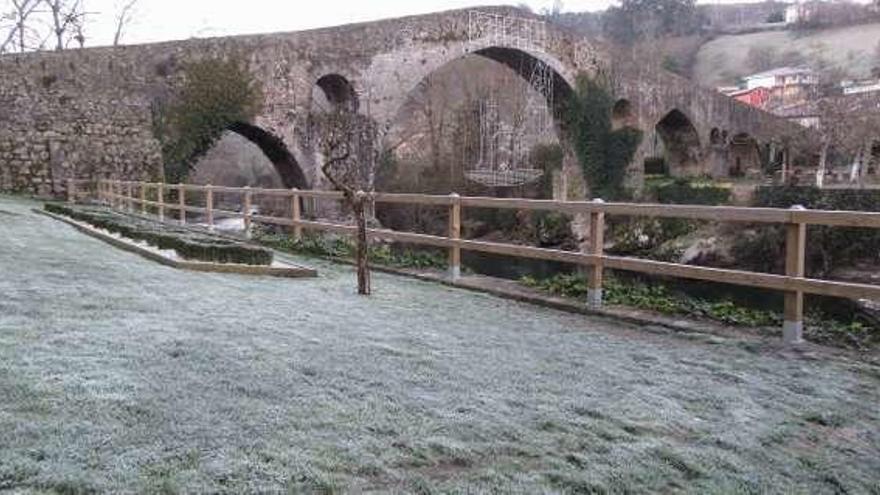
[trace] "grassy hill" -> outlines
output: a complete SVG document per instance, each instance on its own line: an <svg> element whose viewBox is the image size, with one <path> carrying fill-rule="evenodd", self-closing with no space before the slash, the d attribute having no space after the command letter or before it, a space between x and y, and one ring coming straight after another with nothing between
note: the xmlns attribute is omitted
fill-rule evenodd
<svg viewBox="0 0 880 495"><path fill-rule="evenodd" d="M785 60L795 60L801 58L810 65L834 66L842 70L850 77L868 77L873 66L880 64L876 51L880 38L880 23L835 28L807 33L789 31L772 31L738 35L723 35L706 43L698 50L693 68L693 78L701 84L712 87L732 84L740 77L756 72L754 64L749 59L750 50L755 47L771 47L783 66Z"/></svg>

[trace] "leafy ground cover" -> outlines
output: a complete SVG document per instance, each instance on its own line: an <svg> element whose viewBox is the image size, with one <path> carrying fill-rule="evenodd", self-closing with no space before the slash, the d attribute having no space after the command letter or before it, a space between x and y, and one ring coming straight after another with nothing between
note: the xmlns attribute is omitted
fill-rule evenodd
<svg viewBox="0 0 880 495"><path fill-rule="evenodd" d="M299 240L295 240L292 236L285 234L263 232L256 235L255 239L262 244L289 253L319 257L330 260L350 260L354 258L355 247L349 238L307 233ZM379 265L397 268L428 269L445 269L447 265L446 256L441 251L394 246L387 244L373 244L369 248L370 264Z"/></svg>
<svg viewBox="0 0 880 495"><path fill-rule="evenodd" d="M0 198L0 209L17 214L0 220L0 491L40 493L372 493L879 493L880 481L880 369L847 355L782 353L760 340L691 341L613 320L564 313L405 278L374 274L372 298L355 296L352 268L314 260L322 276L308 281L177 271L113 248L54 220L29 213L35 204Z"/></svg>
<svg viewBox="0 0 880 495"><path fill-rule="evenodd" d="M74 206L56 203L45 204L46 211L67 216L130 239L144 241L160 249L174 250L182 258L207 262L222 263L233 263L253 265L268 265L272 263L273 255L271 251L261 247L200 232L190 229L127 214L101 207L85 206Z"/></svg>
<svg viewBox="0 0 880 495"><path fill-rule="evenodd" d="M728 325L753 328L772 327L774 331L782 325L782 314L778 312L752 308L737 304L730 300L717 300L690 297L658 282L650 284L608 277L604 285L606 303L655 311L664 314L708 319ZM840 347L846 347L864 350L876 349L880 344L880 329L858 321L843 322L829 318L816 311L810 311L807 316L805 335L810 341ZM540 280L532 277L524 277L519 281L525 286L555 295L584 300L587 294L588 286L586 278L580 274L564 274Z"/></svg>

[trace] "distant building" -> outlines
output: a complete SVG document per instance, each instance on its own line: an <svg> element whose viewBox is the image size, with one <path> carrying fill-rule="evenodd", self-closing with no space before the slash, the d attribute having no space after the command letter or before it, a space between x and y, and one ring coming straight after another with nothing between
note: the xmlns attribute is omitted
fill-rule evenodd
<svg viewBox="0 0 880 495"><path fill-rule="evenodd" d="M842 93L846 96L876 92L880 91L880 79L869 79L871 80L853 81L845 81L841 82Z"/></svg>
<svg viewBox="0 0 880 495"><path fill-rule="evenodd" d="M817 102L811 101L792 104L774 107L768 110L773 114L808 128L821 129L821 116Z"/></svg>
<svg viewBox="0 0 880 495"><path fill-rule="evenodd" d="M785 11L785 24L793 24L806 23L812 21L817 10L816 6L814 2L797 2L787 7Z"/></svg>
<svg viewBox="0 0 880 495"><path fill-rule="evenodd" d="M747 76L744 79L746 89L753 89L761 87L772 89L783 87L800 85L815 86L819 85L819 78L812 69L803 67L782 67Z"/></svg>
<svg viewBox="0 0 880 495"><path fill-rule="evenodd" d="M806 27L813 27L843 25L851 25L865 20L865 16L876 12L873 5L865 5L862 1L844 0L827 1L823 0L799 0L785 8L785 23L800 25Z"/></svg>
<svg viewBox="0 0 880 495"><path fill-rule="evenodd" d="M738 101L757 108L765 108L771 96L770 89L763 87L759 87L751 89L742 89L736 88L732 91L720 91L723 93Z"/></svg>
<svg viewBox="0 0 880 495"><path fill-rule="evenodd" d="M802 103L813 99L817 96L819 87L819 77L812 69L799 67L782 67L744 77L744 89L753 90L759 88L767 88L770 93L769 98L777 104L789 104Z"/></svg>

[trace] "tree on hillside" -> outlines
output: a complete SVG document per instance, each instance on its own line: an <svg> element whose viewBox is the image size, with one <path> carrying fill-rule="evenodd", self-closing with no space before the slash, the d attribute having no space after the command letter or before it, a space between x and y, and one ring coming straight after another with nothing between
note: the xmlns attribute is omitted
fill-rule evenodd
<svg viewBox="0 0 880 495"><path fill-rule="evenodd" d="M747 57L749 68L755 72L764 72L777 66L777 62L778 56L776 48L770 45L754 45L748 50Z"/></svg>
<svg viewBox="0 0 880 495"><path fill-rule="evenodd" d="M703 24L703 19L695 4L695 0L621 0L620 4L607 9L604 20L604 29L606 36L621 44L631 44L646 37L655 36L679 36L691 34L699 31Z"/></svg>
<svg viewBox="0 0 880 495"><path fill-rule="evenodd" d="M214 144L231 125L242 122L250 122L260 111L263 99L260 85L252 77L245 62L237 59L208 59L187 64L182 71L183 83L167 101L155 102L153 110L154 132L161 142L167 182L179 182L185 179L199 157L211 148Z"/></svg>

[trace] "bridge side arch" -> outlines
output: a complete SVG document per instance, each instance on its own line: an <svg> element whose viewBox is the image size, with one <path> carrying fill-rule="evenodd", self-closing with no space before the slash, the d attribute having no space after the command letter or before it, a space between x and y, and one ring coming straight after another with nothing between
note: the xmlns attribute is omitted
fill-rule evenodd
<svg viewBox="0 0 880 495"><path fill-rule="evenodd" d="M702 166L702 146L699 133L691 118L681 110L674 108L666 113L655 125L654 156L664 160L666 169L671 175L680 176L695 175L700 173Z"/></svg>
<svg viewBox="0 0 880 495"><path fill-rule="evenodd" d="M228 130L243 137L258 147L269 160L277 171L285 187L292 188L309 189L309 183L300 165L290 150L281 138L253 124L242 122L236 122L229 126Z"/></svg>

